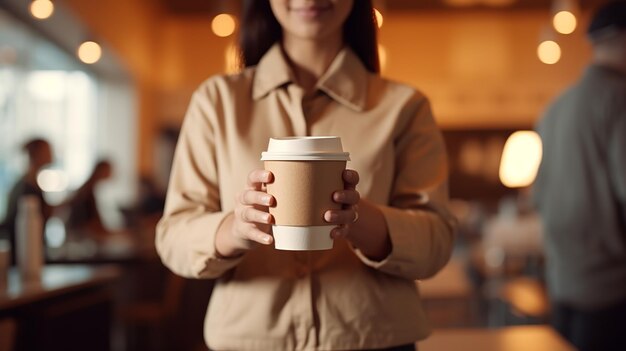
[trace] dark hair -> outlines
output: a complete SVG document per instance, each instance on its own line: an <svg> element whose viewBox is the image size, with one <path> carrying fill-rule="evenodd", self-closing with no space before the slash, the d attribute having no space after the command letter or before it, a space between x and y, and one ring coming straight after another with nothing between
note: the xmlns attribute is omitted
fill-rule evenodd
<svg viewBox="0 0 626 351"><path fill-rule="evenodd" d="M104 169L108 169L112 168L112 163L108 160L109 159L101 158L96 163L93 169L94 169L94 172Z"/></svg>
<svg viewBox="0 0 626 351"><path fill-rule="evenodd" d="M28 155L31 160L35 158L42 150L50 148L50 144L45 139L41 138L35 138L29 140L25 142L22 148Z"/></svg>
<svg viewBox="0 0 626 351"><path fill-rule="evenodd" d="M607 3L597 9L592 17L589 25L587 29L587 34L592 42L601 41L618 33L626 30L626 1L615 0Z"/></svg>
<svg viewBox="0 0 626 351"><path fill-rule="evenodd" d="M244 0L242 23L239 41L243 66L247 67L256 65L273 44L282 39L282 28L272 12L269 0ZM354 0L353 8L344 24L343 31L344 42L351 48L370 72L375 73L380 72L377 45L377 29L372 0Z"/></svg>
<svg viewBox="0 0 626 351"><path fill-rule="evenodd" d="M96 183L101 180L104 172L110 173L113 169L113 165L108 159L104 158L98 159L93 167L90 175L83 185L80 187L78 191L90 191L89 189L93 188Z"/></svg>

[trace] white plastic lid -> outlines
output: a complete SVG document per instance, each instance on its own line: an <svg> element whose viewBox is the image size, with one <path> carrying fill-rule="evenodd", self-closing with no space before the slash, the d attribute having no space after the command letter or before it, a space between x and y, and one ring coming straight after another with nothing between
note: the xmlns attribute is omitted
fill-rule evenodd
<svg viewBox="0 0 626 351"><path fill-rule="evenodd" d="M324 161L350 161L349 153L343 151L340 137L332 136L312 136L308 137L294 137L270 138L267 151L261 153L261 161L295 161L299 160Z"/></svg>

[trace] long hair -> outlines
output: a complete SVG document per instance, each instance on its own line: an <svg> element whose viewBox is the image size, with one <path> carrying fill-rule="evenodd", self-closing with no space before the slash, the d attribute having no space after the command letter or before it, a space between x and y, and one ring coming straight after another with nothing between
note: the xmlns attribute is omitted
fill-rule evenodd
<svg viewBox="0 0 626 351"><path fill-rule="evenodd" d="M255 66L273 44L282 39L282 28L272 12L269 0L244 0L242 23L239 40L243 67ZM354 0L353 7L343 26L343 35L344 43L348 45L360 59L368 71L376 74L380 71L377 47L377 29L372 0Z"/></svg>

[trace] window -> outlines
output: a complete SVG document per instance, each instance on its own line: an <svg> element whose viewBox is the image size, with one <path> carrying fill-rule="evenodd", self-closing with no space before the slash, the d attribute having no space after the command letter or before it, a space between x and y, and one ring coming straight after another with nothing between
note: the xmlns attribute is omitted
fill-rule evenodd
<svg viewBox="0 0 626 351"><path fill-rule="evenodd" d="M78 64L74 58L36 34L28 27L0 11L0 218L4 218L6 211L6 199L13 184L24 171L27 159L21 149L22 144L31 137L42 137L48 140L53 147L54 161L53 167L59 180L55 192L47 193L51 202L61 200L68 190L78 187L87 177L97 156L98 94L99 80Z"/></svg>

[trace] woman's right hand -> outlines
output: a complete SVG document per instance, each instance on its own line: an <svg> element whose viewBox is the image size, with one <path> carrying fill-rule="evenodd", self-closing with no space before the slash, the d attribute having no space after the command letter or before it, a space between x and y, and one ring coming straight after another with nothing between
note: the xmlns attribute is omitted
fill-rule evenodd
<svg viewBox="0 0 626 351"><path fill-rule="evenodd" d="M273 205L275 201L273 197L262 190L263 184L273 182L273 173L260 169L249 173L247 181L247 187L236 196L235 203L236 203L233 214L227 217L222 225L218 230L215 243L218 254L224 257L232 257L240 255L249 250L258 244L269 245L274 241L271 232L272 217L268 212L268 207Z"/></svg>

